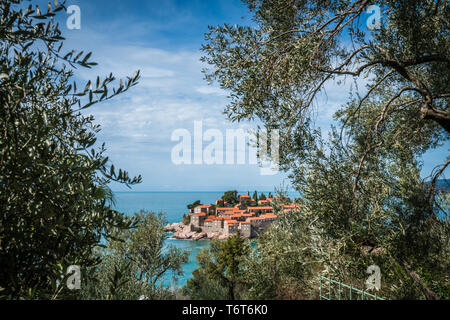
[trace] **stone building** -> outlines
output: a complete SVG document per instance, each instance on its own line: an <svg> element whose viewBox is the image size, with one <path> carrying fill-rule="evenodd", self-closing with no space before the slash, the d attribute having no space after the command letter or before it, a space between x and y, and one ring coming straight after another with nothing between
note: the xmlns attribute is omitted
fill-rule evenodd
<svg viewBox="0 0 450 320"><path fill-rule="evenodd" d="M194 208L192 213L190 213L191 219L191 230L197 231L201 230L209 236L214 235L220 235L229 236L235 234L238 230L242 237L249 238L257 237L267 230L272 223L278 219L274 212L273 207L268 205L264 206L253 206L255 202L247 195L240 195L239 198L240 203L234 207L229 207L225 206L216 208L212 205L200 205ZM281 214L294 211L299 208L299 205L291 203L283 205ZM246 204L252 203L252 207Z"/></svg>
<svg viewBox="0 0 450 320"><path fill-rule="evenodd" d="M222 232L222 231L224 224L224 220L220 218L216 218L213 220L212 227L212 232Z"/></svg>
<svg viewBox="0 0 450 320"><path fill-rule="evenodd" d="M273 213L274 211L273 207L269 206L262 206L260 207L248 207L247 209L249 213L259 213L264 214L269 213Z"/></svg>
<svg viewBox="0 0 450 320"><path fill-rule="evenodd" d="M200 213L195 213L191 215L191 223L194 227L199 228L203 226L204 222L206 219L206 213L202 212Z"/></svg>
<svg viewBox="0 0 450 320"><path fill-rule="evenodd" d="M240 233L242 237L246 238L250 238L252 237L251 230L251 223L247 221L240 223Z"/></svg>
<svg viewBox="0 0 450 320"><path fill-rule="evenodd" d="M232 207L218 207L217 209L216 207L216 212L218 216L223 215L226 213L234 213L232 212L236 209Z"/></svg>
<svg viewBox="0 0 450 320"><path fill-rule="evenodd" d="M248 195L240 195L238 196L238 200L240 204L240 205L244 205L245 206L250 204L252 200L250 196Z"/></svg>
<svg viewBox="0 0 450 320"><path fill-rule="evenodd" d="M194 213L196 214L200 213L204 213L208 215L215 214L215 208L211 205L200 205L196 207L195 206L193 214Z"/></svg>
<svg viewBox="0 0 450 320"><path fill-rule="evenodd" d="M231 235L236 233L238 229L239 225L239 224L237 221L233 220L225 220L224 227L224 234L227 235Z"/></svg>

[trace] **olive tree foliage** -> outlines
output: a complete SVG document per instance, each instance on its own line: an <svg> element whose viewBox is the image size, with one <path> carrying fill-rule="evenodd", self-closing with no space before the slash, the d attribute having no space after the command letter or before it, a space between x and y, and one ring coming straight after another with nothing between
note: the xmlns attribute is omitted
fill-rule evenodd
<svg viewBox="0 0 450 320"><path fill-rule="evenodd" d="M214 259L210 250L208 249L203 249L198 254L196 258L199 268L198 268L192 272L192 277L188 280L186 284L182 289L182 294L192 300L225 300L229 299L229 290L220 280L211 276L208 271L207 267Z"/></svg>
<svg viewBox="0 0 450 320"><path fill-rule="evenodd" d="M197 258L200 267L193 272L194 277L188 280L187 284L183 289L183 293L193 299L205 300L206 299L235 300L241 296L242 290L242 286L247 275L243 270L243 262L245 257L250 251L248 240L243 238L238 233L225 240L213 240L210 247L202 250L199 254Z"/></svg>
<svg viewBox="0 0 450 320"><path fill-rule="evenodd" d="M383 20L379 29L369 32L366 27L365 10L376 2L367 0L348 1L254 0L245 0L253 19L253 26L233 26L227 25L212 27L205 37L203 61L212 66L205 71L207 81L217 81L222 88L230 91L231 101L225 111L231 120L258 119L269 129L280 129L281 161L285 168L291 168L308 156L308 151L316 133L313 126L314 111L325 113L327 106L316 106L317 96L326 90L328 84L339 84L349 79L354 81L356 85L364 80L367 84L366 90L357 90L349 100L350 105L342 107L343 137L350 122L364 114L371 112L370 131L366 133L364 151L353 169L355 177L354 192L358 189L358 175L365 162L367 155L382 144L414 146L417 156L448 138L450 130L450 114L448 108L450 91L448 86L450 65L448 28L450 9L445 1L414 1L404 0L383 2ZM441 171L436 169L434 177L438 177L449 163L446 159ZM381 135L388 130L391 134L390 140L385 140ZM397 116L402 118L401 127L392 118Z"/></svg>
<svg viewBox="0 0 450 320"><path fill-rule="evenodd" d="M102 261L99 265L87 269L80 296L81 299L120 300L145 300L172 299L176 298L176 292L170 288L164 286L164 281L170 273L174 280L183 274L182 265L188 262L188 252L164 243L166 236L164 227L167 223L163 215L142 211L135 214L136 228L132 229L120 230L115 234L114 239L109 242L107 247L98 252Z"/></svg>
<svg viewBox="0 0 450 320"><path fill-rule="evenodd" d="M12 0L1 0L0 5L0 287L0 295L11 298L56 298L57 287L55 282L66 273L68 265L79 265L84 268L96 263L91 254L103 236L108 238L111 230L117 227L128 229L134 222L124 220L123 216L111 209L110 192L107 186L110 181L122 182L129 186L141 182L141 177L130 177L126 171L117 171L109 162L104 144L99 148L94 146L99 128L93 117L82 114L82 110L102 101L110 99L136 85L139 78L138 72L124 81L116 88L109 88L115 80L112 74L105 78L79 85L73 80L74 67L91 68L97 64L89 60L92 54L63 49L64 38L54 16L64 11L64 3L49 5L45 13L28 1Z"/></svg>
<svg viewBox="0 0 450 320"><path fill-rule="evenodd" d="M344 282L358 288L365 288L368 275L366 271L370 265L380 266L382 289L376 295L391 299L448 299L450 295L450 281L448 270L450 263L450 224L446 212L439 209L448 207L448 197L440 196L438 208L428 199L431 188L420 179L420 167L408 151L393 153L390 147L381 146L367 156L366 162L368 167L361 170L358 194L353 193L354 172L353 168L358 158L350 155L360 155L364 150L358 142L342 146L339 131L334 130L330 141L326 143L317 137L317 143L303 163L305 175L294 175L292 181L302 193L299 211L289 214L278 213L281 218L257 241L258 245L246 261L248 278L247 285L247 296L252 299L318 299L319 276L324 275ZM363 117L355 124L355 128L363 128L367 119ZM359 133L365 131L354 129L355 135L351 138L356 140Z"/></svg>
<svg viewBox="0 0 450 320"><path fill-rule="evenodd" d="M249 295L254 298L299 297L299 291L312 298L317 297L318 275L325 274L363 289L368 265L376 264L382 269L382 295L388 298L447 298L449 294L448 268L450 261L448 212L442 209L448 207L448 198L436 197L435 183L450 163L448 158L431 173L430 185L420 179L421 155L448 139L449 131L449 57L448 26L450 7L443 1L385 1L382 28L369 33L365 27L364 12L373 1L333 1L245 0L253 17L253 26L225 26L212 27L206 37L203 60L212 66L205 71L207 80L216 81L230 93L230 102L225 111L232 122L247 119L261 121L267 128L280 130L280 159L282 168L289 172L293 184L302 194L302 218L294 217L270 229L268 238L262 237L257 251L248 262L248 268L262 271L268 262L280 272L250 279ZM324 140L314 125L314 112L324 112L326 107L316 105L317 97L332 83L339 84L348 79L353 80L355 87L335 115L337 126L332 128L328 141ZM280 260L276 254L290 250L294 251ZM366 82L365 91L358 87Z"/></svg>
<svg viewBox="0 0 450 320"><path fill-rule="evenodd" d="M345 157L338 142L329 155L317 148L315 157L310 158L308 174L302 185L302 197L298 211L286 214L278 213L280 217L258 240L256 248L245 261L245 269L248 276L246 284L246 297L253 299L317 299L319 291L319 276L324 275L352 285L356 288L366 288L367 268L375 264L381 268L381 291L371 292L388 299L448 299L450 295L450 281L448 270L450 263L450 226L448 218L436 215L428 199L428 189L421 181L418 168L414 164L400 161L394 164L392 160L368 159L373 169L362 174L361 181L366 189L363 196L355 198L353 193L351 163Z"/></svg>
<svg viewBox="0 0 450 320"><path fill-rule="evenodd" d="M381 147L367 158L368 168L360 174L360 192L356 197L353 191L353 161L348 159L337 138L328 155L319 148L317 156L308 163L309 169L303 185L304 210L312 213L317 220L313 223L320 245L316 246L316 257L321 257L322 273L352 284L359 287L365 287L364 280L369 276L365 273L368 266L377 265L382 269L382 290L376 294L392 299L448 298L449 290L448 268L450 263L449 238L450 225L447 217L439 216L428 199L429 187L421 181L419 167L415 161L407 157L393 158L386 149ZM357 145L352 150L357 153Z"/></svg>
<svg viewBox="0 0 450 320"><path fill-rule="evenodd" d="M315 249L318 245L318 240L311 235L318 234L312 224L314 217L302 211L280 215L280 219L258 238L256 245L245 259L243 265L245 276L244 285L245 289L244 298L252 300L257 299L268 300L266 299L299 300L316 298L317 284L312 281L314 274L322 270L320 261L322 257L316 254Z"/></svg>

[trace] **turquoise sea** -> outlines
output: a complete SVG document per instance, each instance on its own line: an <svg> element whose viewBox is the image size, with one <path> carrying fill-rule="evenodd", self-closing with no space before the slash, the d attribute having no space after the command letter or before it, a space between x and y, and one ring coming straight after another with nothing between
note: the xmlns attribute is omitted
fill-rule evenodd
<svg viewBox="0 0 450 320"><path fill-rule="evenodd" d="M204 204L215 203L216 199L220 198L224 192L220 191L214 192L209 192L115 192L115 209L126 214L131 215L143 209L149 211L165 213L167 221L170 223L180 222L183 215L187 213L187 205L197 200ZM164 286L176 286L181 287L185 285L188 279L192 277L192 272L197 268L196 257L200 250L208 246L210 242L208 240L198 241L167 239L166 243L190 252L189 258L189 262L183 266L184 275L178 279L175 284L171 274L167 274L164 280ZM297 193L289 193L290 198L295 198ZM263 192L268 195L267 191L257 192L259 193Z"/></svg>

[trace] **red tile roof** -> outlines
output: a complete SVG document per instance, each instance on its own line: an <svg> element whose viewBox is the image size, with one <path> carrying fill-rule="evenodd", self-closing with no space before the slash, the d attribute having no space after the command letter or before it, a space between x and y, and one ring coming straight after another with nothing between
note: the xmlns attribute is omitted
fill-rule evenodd
<svg viewBox="0 0 450 320"><path fill-rule="evenodd" d="M267 206L263 207L248 207L248 210L270 210L274 209L270 206Z"/></svg>
<svg viewBox="0 0 450 320"><path fill-rule="evenodd" d="M271 214L264 214L266 215L262 215L261 217L270 219L279 218L275 215Z"/></svg>
<svg viewBox="0 0 450 320"><path fill-rule="evenodd" d="M255 215L255 213L245 213L241 215L244 217L251 217Z"/></svg>

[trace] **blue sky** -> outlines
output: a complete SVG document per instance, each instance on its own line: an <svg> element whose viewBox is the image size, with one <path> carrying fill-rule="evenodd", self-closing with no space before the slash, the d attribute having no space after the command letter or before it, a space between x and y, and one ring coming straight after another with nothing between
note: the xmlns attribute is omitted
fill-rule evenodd
<svg viewBox="0 0 450 320"><path fill-rule="evenodd" d="M231 24L248 24L250 17L246 7L239 0L202 0L184 1L166 0L162 1L138 0L125 1L111 0L67 0L67 5L76 4L81 8L81 30L64 30L67 40L64 47L93 52L92 59L100 64L92 70L79 70L75 73L80 80L95 79L96 75L104 76L112 72L118 77L127 77L139 69L142 73L142 79L137 87L115 99L89 109L103 129L97 139L106 144L110 158L116 167L124 168L132 174L142 174L144 183L132 188L137 191L196 190L200 191L234 189L245 190L271 190L275 187L290 184L286 176L280 173L272 176L262 176L257 165L174 165L171 160L171 150L177 143L170 140L173 131L182 127L193 132L194 120L202 120L205 130L209 128L220 129L225 135L225 130L238 127L227 121L222 112L227 102L227 93L214 86L208 86L203 79L200 48L208 25ZM340 86L332 84L327 87L327 94L321 97L319 103L327 105L317 117L317 125L328 130L335 109L346 99L349 85ZM450 146L448 143L445 148L432 152L425 157L424 173L428 171L444 158ZM119 191L127 190L123 185L112 185L113 189ZM249 128L252 124L244 123L240 127Z"/></svg>

